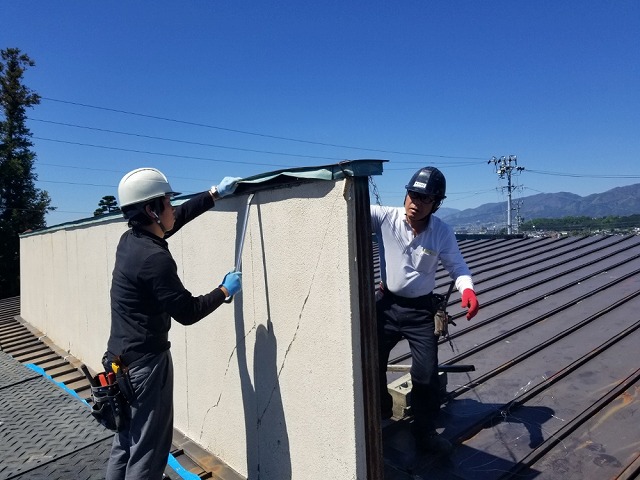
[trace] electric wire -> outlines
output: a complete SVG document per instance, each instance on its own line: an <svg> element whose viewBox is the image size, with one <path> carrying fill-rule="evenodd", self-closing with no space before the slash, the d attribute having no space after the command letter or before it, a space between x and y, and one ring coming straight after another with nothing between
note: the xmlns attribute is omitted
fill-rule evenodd
<svg viewBox="0 0 640 480"><path fill-rule="evenodd" d="M342 157L319 156L251 149L175 139L99 128L38 119L30 119L35 121L122 135L177 143L255 153L302 158L336 161L344 161ZM169 154L131 149L49 138L36 136L32 136L32 138L45 141L95 148L146 154L224 163L232 163L248 165L286 167L298 166L296 164L278 164L270 162L251 162L191 156L179 154ZM526 168L526 172L543 175L582 178L637 179L640 175L627 175L583 174L564 172L545 171ZM414 166L398 167L387 167L386 171L396 171L413 170L416 165L423 165L419 162L413 161L392 160L393 164L405 164ZM485 162L446 162L448 168L476 166ZM456 157L441 155L431 155L443 158L475 158L473 157ZM89 167L76 167L80 169L93 170ZM516 174L521 175L522 171Z"/></svg>
<svg viewBox="0 0 640 480"><path fill-rule="evenodd" d="M45 162L38 162L39 165L44 166L50 166L58 168L64 168L80 170L84 170L115 173L118 174L122 174L122 170L100 168L90 167L84 167L69 165L56 164ZM201 177L197 178L180 176L176 175L172 175L172 179L173 178L184 180L198 181L202 181L204 179ZM41 182L47 182L56 183L55 181L39 180ZM86 184L80 183L75 183L82 186ZM85 185L91 185L90 183Z"/></svg>
<svg viewBox="0 0 640 480"><path fill-rule="evenodd" d="M277 152L236 147L183 140L155 136L142 134L119 131L107 129L53 121L32 118L29 120L57 125L89 130L141 138L157 140L191 145L202 146L240 151L254 153L270 154L284 156L288 156L302 158L321 159L326 160L343 161L345 158L319 156L300 154L296 154L281 152Z"/></svg>
<svg viewBox="0 0 640 480"><path fill-rule="evenodd" d="M41 97L42 100L56 102L117 113L170 122L213 129L246 135L268 138L287 141L307 144L373 152L425 157L481 160L486 161L486 157L451 156L447 155L406 152L346 145L321 142L267 134L223 127L201 123L187 121L152 115L98 106L46 97Z"/></svg>
<svg viewBox="0 0 640 480"><path fill-rule="evenodd" d="M485 162L487 157L463 156L409 152L362 147L314 141L247 131L188 121L99 106L47 97L41 97L43 100L134 116L201 127L242 134L308 144L375 152L435 158L467 160L477 160ZM34 121L108 133L172 142L255 153L337 161L342 161L344 158L311 155L269 151L191 141L127 132L34 118L29 119ZM618 175L588 174L546 171L531 169L525 169L528 173L579 178L627 178L631 179L640 178L640 175ZM84 143L34 137L44 140L85 146L95 148L115 148ZM478 165L480 162L447 162L447 167L464 167ZM238 162L230 160L226 162L257 165L291 166L293 165L279 165L270 163ZM419 165L416 161L393 160L393 164L404 164ZM388 171L410 170L415 167L387 167ZM197 157L177 156L181 158L202 159ZM123 150L138 153L148 153L135 150ZM210 160L223 162L225 160Z"/></svg>
<svg viewBox="0 0 640 480"><path fill-rule="evenodd" d="M599 175L591 174L580 174L570 173L556 172L526 169L526 172L531 173L544 175L559 176L573 177L580 178L610 178L614 179L623 178L635 179L640 178L640 175L619 175L597 174Z"/></svg>
<svg viewBox="0 0 640 480"><path fill-rule="evenodd" d="M424 157L465 160L457 162L451 161L445 162L448 168L475 166L485 163L487 157L457 156L397 151L321 142L235 129L159 116L45 97L44 100L127 115L231 132L241 134L307 144L367 151ZM33 121L68 127L126 136L169 142L253 153L312 159L318 159L341 162L344 158L271 151L192 141L122 131L36 118L29 118ZM276 167L291 167L297 165L292 163L252 162L178 154L174 154L118 147L33 136L37 140L94 148L159 156L211 162ZM527 173L553 176L581 178L637 179L640 175L618 175L571 173L526 169ZM388 171L410 170L416 167L410 165L420 165L419 161L393 160L393 165L403 164L408 166L392 167L385 168ZM113 170L44 163L40 165L47 165L59 168L71 168L119 173L119 171ZM113 188L113 186L87 183L39 180L44 183L54 183L103 187ZM473 193L457 200L473 197L489 190L478 192L466 192L450 193L450 196ZM528 187L518 187L523 189Z"/></svg>
<svg viewBox="0 0 640 480"><path fill-rule="evenodd" d="M296 166L293 164L281 164L254 162L249 162L237 160L230 160L201 157L177 154L170 154L158 152L145 151L141 150L107 146L103 145L88 144L84 143L33 136L32 138L45 141L81 146L86 146L96 148L133 153L140 153L150 155L187 159L194 160L199 160L217 163L227 163L249 165L276 166L281 167L289 167Z"/></svg>

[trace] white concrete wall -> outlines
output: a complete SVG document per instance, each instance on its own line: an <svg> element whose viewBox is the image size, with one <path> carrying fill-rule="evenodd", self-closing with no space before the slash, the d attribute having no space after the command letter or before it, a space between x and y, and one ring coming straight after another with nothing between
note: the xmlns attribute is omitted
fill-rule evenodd
<svg viewBox="0 0 640 480"><path fill-rule="evenodd" d="M184 327L174 321L170 335L175 369L175 427L247 478L273 479L366 479L365 455L360 447L364 435L359 337L358 285L355 270L353 203L349 195L350 180L316 182L259 192L253 199L243 253L243 290L230 305L224 305L196 325ZM110 323L109 293L115 250L119 237L126 227L125 221L112 221L22 237L21 242L21 317L45 333L58 345L97 370L106 345ZM233 266L248 196L224 199L168 241L185 286L196 296L210 291Z"/></svg>

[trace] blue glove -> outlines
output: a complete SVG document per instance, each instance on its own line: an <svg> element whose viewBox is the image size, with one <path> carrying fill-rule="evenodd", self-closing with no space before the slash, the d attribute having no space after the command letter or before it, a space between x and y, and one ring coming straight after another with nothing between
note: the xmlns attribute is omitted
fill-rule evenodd
<svg viewBox="0 0 640 480"><path fill-rule="evenodd" d="M240 272L232 271L227 273L224 278L220 286L225 288L229 292L229 296L232 297L241 290L241 279L242 273Z"/></svg>
<svg viewBox="0 0 640 480"><path fill-rule="evenodd" d="M224 177L220 184L216 188L219 197L221 198L233 193L237 186L237 182L242 179L239 177Z"/></svg>

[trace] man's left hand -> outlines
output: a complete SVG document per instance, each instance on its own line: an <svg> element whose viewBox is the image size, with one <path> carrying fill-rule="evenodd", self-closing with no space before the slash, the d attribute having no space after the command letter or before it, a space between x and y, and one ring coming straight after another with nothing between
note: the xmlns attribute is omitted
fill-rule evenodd
<svg viewBox="0 0 640 480"><path fill-rule="evenodd" d="M479 309L479 304L475 292L471 289L465 289L462 294L462 308L469 308L466 316L467 320L469 320L474 317L477 313Z"/></svg>
<svg viewBox="0 0 640 480"><path fill-rule="evenodd" d="M233 194L237 186L237 182L242 179L239 177L224 177L223 179L217 187L217 192L220 198Z"/></svg>

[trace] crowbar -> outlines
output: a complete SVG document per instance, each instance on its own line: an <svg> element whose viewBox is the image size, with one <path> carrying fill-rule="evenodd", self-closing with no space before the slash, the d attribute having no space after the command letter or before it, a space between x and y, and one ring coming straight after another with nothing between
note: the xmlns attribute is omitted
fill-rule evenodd
<svg viewBox="0 0 640 480"><path fill-rule="evenodd" d="M246 207L241 235L240 239L239 246L236 258L236 262L234 272L241 272L242 256L244 242L247 229L249 213L254 193L250 193L248 197ZM224 300L225 303L230 303L233 299L233 295Z"/></svg>

